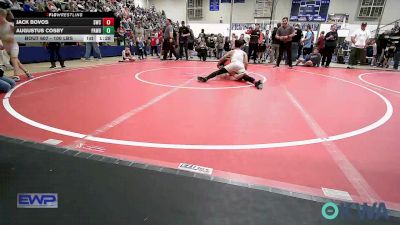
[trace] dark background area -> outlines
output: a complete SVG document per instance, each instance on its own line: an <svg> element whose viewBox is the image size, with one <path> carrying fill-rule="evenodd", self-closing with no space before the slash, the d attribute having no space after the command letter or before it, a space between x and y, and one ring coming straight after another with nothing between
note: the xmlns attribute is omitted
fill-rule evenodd
<svg viewBox="0 0 400 225"><path fill-rule="evenodd" d="M347 224L351 225L362 224L375 224L379 225L400 224L400 219L391 217L388 221L374 221L340 220L329 221L321 217L321 203L274 193L213 181L191 177L183 172L175 176L176 171L171 169L165 169L159 173L160 168L130 162L90 155L85 153L74 156L78 152L70 151L63 153L64 149L7 138L0 136L0 225L34 225L39 224L68 225L124 225L128 224L191 225L223 225L227 224L260 225L268 224L279 225ZM17 193L58 193L58 209L17 209Z"/></svg>

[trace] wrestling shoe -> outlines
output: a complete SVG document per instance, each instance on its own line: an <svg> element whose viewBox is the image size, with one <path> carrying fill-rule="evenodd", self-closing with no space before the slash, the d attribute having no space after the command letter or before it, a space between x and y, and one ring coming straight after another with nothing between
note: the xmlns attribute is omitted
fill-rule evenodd
<svg viewBox="0 0 400 225"><path fill-rule="evenodd" d="M199 76L198 78L197 76L197 80L200 82L207 82L207 79L203 77Z"/></svg>
<svg viewBox="0 0 400 225"><path fill-rule="evenodd" d="M263 84L261 80L258 81L254 84L256 88L261 90L262 88L263 90Z"/></svg>

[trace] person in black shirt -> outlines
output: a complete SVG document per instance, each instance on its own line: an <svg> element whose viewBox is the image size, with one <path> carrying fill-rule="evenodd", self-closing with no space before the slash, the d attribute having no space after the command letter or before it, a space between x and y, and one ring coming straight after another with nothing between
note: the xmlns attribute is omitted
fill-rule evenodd
<svg viewBox="0 0 400 225"><path fill-rule="evenodd" d="M299 25L300 24L296 24L295 26L296 34L292 39L292 55L291 57L292 61L296 61L297 60L299 56L298 55L298 51L300 42L303 36L302 30L301 29Z"/></svg>
<svg viewBox="0 0 400 225"><path fill-rule="evenodd" d="M62 68L66 67L65 66L63 58L61 54L60 53L61 43L57 42L51 42L46 45L48 46L46 46L49 52L50 56L51 67L49 68L55 68L56 66L56 61L55 57L56 55L58 59Z"/></svg>
<svg viewBox="0 0 400 225"><path fill-rule="evenodd" d="M281 25L281 23L278 23L276 28L275 26L272 32L271 38L272 42L270 52L270 63L274 63L275 59L278 57L280 42L276 37L276 34L278 29Z"/></svg>
<svg viewBox="0 0 400 225"><path fill-rule="evenodd" d="M182 26L179 29L179 55L181 60L182 58L183 52L183 48L185 48L185 52L186 60L188 60L188 41L190 34L190 30L185 26L185 22L183 21L181 22Z"/></svg>
<svg viewBox="0 0 400 225"><path fill-rule="evenodd" d="M224 51L227 52L229 52L231 49L229 38L230 37L225 37L224 47Z"/></svg>
<svg viewBox="0 0 400 225"><path fill-rule="evenodd" d="M399 65L400 55L400 41L397 41L395 44L396 47L396 51L394 55L394 64L393 69L396 69L397 70ZM399 37L400 37L400 31L398 26L398 22L395 26L396 30L395 31L394 36Z"/></svg>
<svg viewBox="0 0 400 225"><path fill-rule="evenodd" d="M248 61L250 61L250 57L252 57L254 61L255 64L256 62L257 57L257 53L260 37L261 33L260 29L260 25L258 24L257 23L255 29L251 32L250 37L249 50L248 55L250 56L248 59Z"/></svg>
<svg viewBox="0 0 400 225"><path fill-rule="evenodd" d="M384 60L384 51L388 45L389 43L388 39L385 38L386 35L389 35L389 31L386 31L378 36L378 38L376 42L377 46L377 50L378 66L382 66L382 64Z"/></svg>
<svg viewBox="0 0 400 225"><path fill-rule="evenodd" d="M325 37L325 46L321 64L321 66L329 67L329 66L331 62L332 56L334 52L337 45L338 35L336 30L337 28L335 24L334 23L331 27L331 31L326 34ZM326 59L326 63L325 65L325 61Z"/></svg>

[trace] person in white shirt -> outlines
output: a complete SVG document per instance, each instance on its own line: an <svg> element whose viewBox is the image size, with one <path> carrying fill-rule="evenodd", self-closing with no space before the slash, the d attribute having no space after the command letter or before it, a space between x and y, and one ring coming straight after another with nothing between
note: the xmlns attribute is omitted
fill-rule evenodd
<svg viewBox="0 0 400 225"><path fill-rule="evenodd" d="M352 48L350 53L349 64L347 68L354 68L354 66L358 64L357 63L359 60L362 64L363 63L363 59L365 55L366 48L369 42L371 35L370 31L366 29L368 23L364 22L361 25L361 29L356 30L351 37Z"/></svg>

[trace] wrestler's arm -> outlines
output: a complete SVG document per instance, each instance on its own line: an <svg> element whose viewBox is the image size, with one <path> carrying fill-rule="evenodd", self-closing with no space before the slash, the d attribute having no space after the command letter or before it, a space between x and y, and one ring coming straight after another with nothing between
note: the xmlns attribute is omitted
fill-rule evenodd
<svg viewBox="0 0 400 225"><path fill-rule="evenodd" d="M230 58L233 52L233 50L232 50L227 53L219 60L218 65L220 65L224 63L228 57L229 58Z"/></svg>

